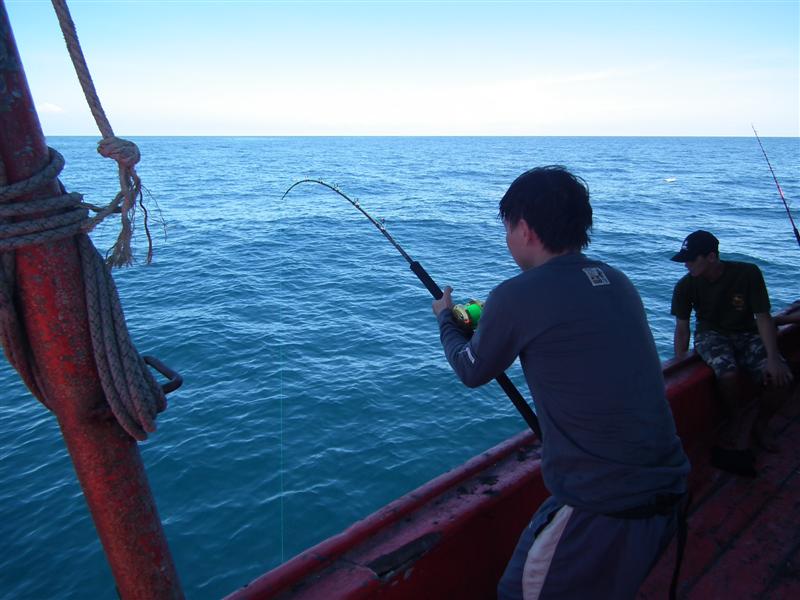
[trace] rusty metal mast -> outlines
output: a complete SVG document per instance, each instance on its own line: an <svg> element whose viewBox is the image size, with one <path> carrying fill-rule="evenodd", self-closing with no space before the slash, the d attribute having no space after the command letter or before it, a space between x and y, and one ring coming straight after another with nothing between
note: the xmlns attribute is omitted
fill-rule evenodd
<svg viewBox="0 0 800 600"><path fill-rule="evenodd" d="M113 574L120 596L125 599L167 599L184 597L146 476L136 441L125 432L112 415L104 396L93 359L77 245L72 237L64 240L41 243L16 250L16 302L33 358L42 376L40 384L57 419ZM13 35L4 3L0 0L0 165L0 186L24 180L43 169L48 161L48 151ZM59 195L58 182L54 181L19 200L25 201Z"/></svg>

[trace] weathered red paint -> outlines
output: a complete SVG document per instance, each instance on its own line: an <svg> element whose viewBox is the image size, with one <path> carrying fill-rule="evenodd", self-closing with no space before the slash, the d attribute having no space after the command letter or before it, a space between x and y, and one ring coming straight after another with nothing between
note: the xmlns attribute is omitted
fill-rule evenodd
<svg viewBox="0 0 800 600"><path fill-rule="evenodd" d="M275 570L229 596L226 600L238 600L281 597L288 593L294 598L490 598L518 535L535 507L548 496L539 473L539 463L535 435L527 430L477 457L457 469L441 476L352 526L344 532L304 552ZM475 568L466 578L462 572L471 561ZM424 596L419 586L424 581Z"/></svg>
<svg viewBox="0 0 800 600"><path fill-rule="evenodd" d="M494 596L497 583L519 535L535 509L548 495L543 483L533 434L526 431L390 504L341 533L308 550L228 596L225 600L258 600L278 598L315 599L321 598L356 599L458 598L464 600L480 600ZM797 452L786 451L791 458L783 467L770 466L757 481L743 481L712 469L706 457L719 419L713 373L695 354L684 360L667 362L664 366L667 394L680 434L694 467L689 482L695 496L695 512L690 523L690 541L680 581L700 583L704 590L715 581L705 576L720 554L720 546L752 529L749 522L755 515L768 522L769 516L758 512L758 507L776 498L777 480L789 480L788 472L797 469ZM664 598L669 587L675 555L674 547L668 550L643 589L642 598ZM725 586L747 592L768 589L761 582L772 563L765 557L759 559L759 583L735 562L722 571L737 587ZM800 366L800 326L785 327L779 336L783 352L796 368ZM797 525L798 511L778 495L778 505L790 536L784 546L789 561L796 545ZM792 430L781 438L795 447L800 425L796 418ZM770 583L770 589L789 590L793 584L791 578L782 583ZM703 504L718 493L722 502ZM691 594L687 597L707 598L712 596ZM796 475L793 489L800 487Z"/></svg>
<svg viewBox="0 0 800 600"><path fill-rule="evenodd" d="M162 599L183 597L178 579L146 477L136 442L118 425L105 401L92 356L78 251L74 239L70 239L23 248L16 252L17 293L21 315L35 361L42 375L41 385L57 418L122 598L129 599ZM5 59L0 65L0 155L8 184L23 180L45 167L48 159L47 149L4 6L0 6L0 54ZM20 201L59 194L56 181Z"/></svg>

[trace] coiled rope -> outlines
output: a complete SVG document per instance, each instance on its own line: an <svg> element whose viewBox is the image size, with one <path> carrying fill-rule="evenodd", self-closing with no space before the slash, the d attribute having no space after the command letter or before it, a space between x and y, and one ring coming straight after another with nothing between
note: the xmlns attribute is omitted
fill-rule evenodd
<svg viewBox="0 0 800 600"><path fill-rule="evenodd" d="M156 431L155 416L166 408L166 396L131 341L118 295L109 266L96 249L87 234L108 211L83 202L80 193L66 193L50 198L19 202L13 201L43 186L57 177L64 165L64 159L57 151L50 149L50 162L44 169L27 180L0 187L0 246L3 268L0 272L0 339L7 357L37 399L50 408L39 384L40 378L17 314L14 302L14 250L20 247L59 240L75 236L80 253L89 326L95 361L102 387L111 410L122 427L136 440L145 440L149 432ZM89 211L98 212L97 216L89 218ZM22 218L26 219L11 223L10 218Z"/></svg>
<svg viewBox="0 0 800 600"><path fill-rule="evenodd" d="M152 261L152 242L147 223L147 212L143 203L141 182L134 168L140 158L139 150L132 142L116 137L100 103L77 37L76 29L64 0L52 0L74 66L88 103L102 136L97 148L100 155L116 160L119 168L120 190L108 206L102 208L83 202L80 194L67 192L59 182L62 193L56 197L20 202L13 201L42 188L57 177L64 165L64 158L56 151L49 148L49 161L44 169L26 180L7 185L4 167L0 161L0 279L0 341L7 357L36 398L51 410L40 383L41 379L15 306L15 250L21 247L64 239L75 236L80 255L90 334L97 370L107 402L120 425L135 439L143 440L156 429L155 417L166 408L166 396L131 341L110 267L130 265L133 259L130 247L137 199L143 212L144 225L148 240L147 263ZM121 214L121 231L106 260L101 257L87 235L103 218L116 213Z"/></svg>

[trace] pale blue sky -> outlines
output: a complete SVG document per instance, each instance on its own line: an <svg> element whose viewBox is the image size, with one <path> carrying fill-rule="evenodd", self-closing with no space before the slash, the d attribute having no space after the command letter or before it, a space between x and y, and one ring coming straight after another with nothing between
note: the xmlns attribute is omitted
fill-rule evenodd
<svg viewBox="0 0 800 600"><path fill-rule="evenodd" d="M750 136L752 122L763 136L800 136L800 0L785 1L466 2L154 1L71 0L69 4L87 60L106 112L117 135L717 135ZM45 135L97 133L73 70L49 0L5 0Z"/></svg>

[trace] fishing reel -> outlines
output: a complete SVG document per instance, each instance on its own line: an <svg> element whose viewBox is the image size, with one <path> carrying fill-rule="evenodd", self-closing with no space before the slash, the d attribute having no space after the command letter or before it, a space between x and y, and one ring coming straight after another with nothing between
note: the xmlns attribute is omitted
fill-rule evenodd
<svg viewBox="0 0 800 600"><path fill-rule="evenodd" d="M451 310L456 323L464 329L471 332L477 328L483 310L484 302L478 300L470 299L466 303L454 305Z"/></svg>

